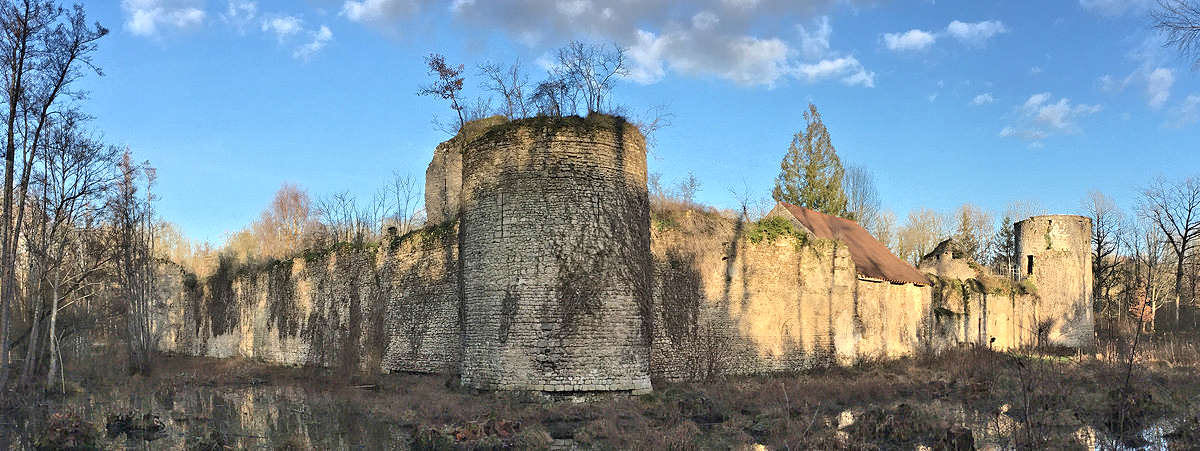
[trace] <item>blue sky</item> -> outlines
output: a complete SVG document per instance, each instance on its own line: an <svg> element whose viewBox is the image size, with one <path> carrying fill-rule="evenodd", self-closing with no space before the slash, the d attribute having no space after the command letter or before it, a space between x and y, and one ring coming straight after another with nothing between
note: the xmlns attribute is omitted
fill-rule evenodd
<svg viewBox="0 0 1200 451"><path fill-rule="evenodd" d="M648 165L670 183L693 171L703 184L698 200L723 208L736 205L731 189L767 197L792 134L803 128L802 114L809 101L818 105L842 160L873 171L885 207L902 217L915 206L947 211L966 201L999 212L1011 201L1035 199L1053 212L1074 213L1089 190L1100 189L1128 208L1136 199L1137 188L1157 176L1176 177L1200 174L1196 145L1200 132L1200 83L1190 61L1161 46L1147 16L1153 0L990 1L704 0L691 2L614 0L438 1L414 0L114 0L85 4L90 16L114 31L102 40L96 60L106 74L81 82L92 94L84 109L96 117L93 126L112 143L127 146L159 169L160 214L194 239L218 242L256 217L282 182L299 183L314 197L346 189L367 197L395 171L422 177L435 145L448 137L430 124L434 114L448 117L446 105L414 94L427 77L421 58L432 51L464 65L521 58L537 81L548 53L571 39L614 41L628 48L633 75L615 90L615 100L638 112L663 104L673 113L672 125L660 131ZM468 78L468 95L480 94L476 79Z"/></svg>

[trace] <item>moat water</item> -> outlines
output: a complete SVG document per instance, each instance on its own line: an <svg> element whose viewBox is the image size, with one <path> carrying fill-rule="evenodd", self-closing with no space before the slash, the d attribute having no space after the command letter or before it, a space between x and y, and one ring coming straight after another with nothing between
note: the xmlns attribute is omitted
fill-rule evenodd
<svg viewBox="0 0 1200 451"><path fill-rule="evenodd" d="M259 385L238 388L197 386L180 389L164 389L151 393L117 390L79 395L71 399L67 408L54 408L57 412L68 411L101 429L101 449L275 449L370 450L407 449L412 447L412 428L397 423L396 419L373 415L360 406L329 393L293 387ZM937 407L938 401L932 401L932 407L943 412L943 419L971 428L977 449L1011 449L1012 438L1018 427L1016 420L1006 414L988 415L964 410L951 404ZM1098 450L1167 450L1172 445L1166 437L1179 423L1168 419L1156 422L1140 433L1141 443L1132 446L1088 426L1074 432L1077 442ZM112 416L125 413L146 414L161 423L161 430L147 434L106 434L105 425L111 423ZM0 449L33 449L37 438L29 431L39 429L34 423L4 422L0 432ZM857 416L851 411L844 411L838 417L839 429L854 422ZM556 445L573 448L574 442L559 440Z"/></svg>

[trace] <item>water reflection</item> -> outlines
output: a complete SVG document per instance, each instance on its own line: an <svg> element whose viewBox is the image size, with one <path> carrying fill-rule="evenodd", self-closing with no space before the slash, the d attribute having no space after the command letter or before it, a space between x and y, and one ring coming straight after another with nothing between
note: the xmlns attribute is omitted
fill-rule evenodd
<svg viewBox="0 0 1200 451"><path fill-rule="evenodd" d="M114 437L102 436L101 443L104 449L322 449L337 450L360 449L404 449L408 447L410 429L389 418L372 415L355 405L322 392L311 392L295 387L258 386L242 388L191 387L184 389L163 389L150 393L127 390L88 394L67 401L64 408L74 412L104 433L106 424L118 415L157 416L163 427L162 431L144 438L138 433L122 433ZM28 424L12 444L15 449L30 448L36 439L30 430L38 430L40 425Z"/></svg>

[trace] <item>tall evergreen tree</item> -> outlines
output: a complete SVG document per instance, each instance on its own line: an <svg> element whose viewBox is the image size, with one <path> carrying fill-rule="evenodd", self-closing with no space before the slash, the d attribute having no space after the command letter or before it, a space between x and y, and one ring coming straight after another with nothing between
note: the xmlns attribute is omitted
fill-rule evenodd
<svg viewBox="0 0 1200 451"><path fill-rule="evenodd" d="M993 251L991 262L994 271L1007 275L1011 272L1013 267L1017 264L1015 254L1016 254L1015 239L1013 228L1014 220L1010 217L1006 215L1001 219L999 228L992 239L993 242L991 246Z"/></svg>
<svg viewBox="0 0 1200 451"><path fill-rule="evenodd" d="M842 187L844 169L831 142L830 136L815 106L810 103L809 109L804 115L807 125L806 130L795 135L787 153L783 158L773 193L774 199L836 216L845 216L847 212L847 197Z"/></svg>

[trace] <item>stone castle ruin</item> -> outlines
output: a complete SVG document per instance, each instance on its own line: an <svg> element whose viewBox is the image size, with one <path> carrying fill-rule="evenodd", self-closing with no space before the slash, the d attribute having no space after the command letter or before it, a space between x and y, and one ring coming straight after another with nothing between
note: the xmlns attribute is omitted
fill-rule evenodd
<svg viewBox="0 0 1200 451"><path fill-rule="evenodd" d="M401 236L390 235L376 245L341 245L256 267L238 268L224 264L203 281L186 275L156 323L164 350L196 355L253 358L280 364L315 365L372 371L458 373L465 385L475 388L553 392L648 391L652 379L675 380L801 370L819 364L849 364L860 359L898 357L970 343L1002 349L1047 344L1086 348L1092 339L1089 221L1079 216L1033 217L1016 225L1018 257L1029 264L1017 278L995 275L961 256L952 240L922 260L920 270L897 258L856 223L782 203L757 224L699 209L651 213L647 193L645 140L637 128L616 117L593 115L586 118L533 118L509 122L497 117L470 124L456 137L438 146L426 175L426 207L431 225Z"/></svg>

